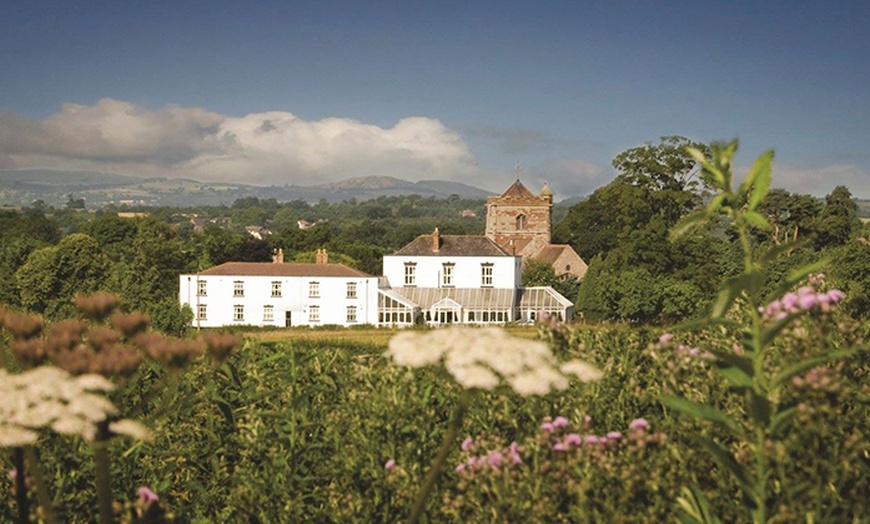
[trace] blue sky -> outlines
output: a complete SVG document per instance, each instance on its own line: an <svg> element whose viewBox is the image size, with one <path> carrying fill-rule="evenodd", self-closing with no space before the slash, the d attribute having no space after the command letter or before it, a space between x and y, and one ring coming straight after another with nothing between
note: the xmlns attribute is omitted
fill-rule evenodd
<svg viewBox="0 0 870 524"><path fill-rule="evenodd" d="M838 184L848 185L855 196L870 198L870 2L803 1L671 2L290 2L177 2L6 2L0 24L0 168L50 167L268 184L312 184L351 177L383 174L408 179L451 179L499 192L515 177L514 165L522 164L521 178L533 189L547 180L560 198L589 192L613 179L612 158L622 150L675 133L702 141L741 138L741 166L769 147L776 151L774 185L822 196Z"/></svg>

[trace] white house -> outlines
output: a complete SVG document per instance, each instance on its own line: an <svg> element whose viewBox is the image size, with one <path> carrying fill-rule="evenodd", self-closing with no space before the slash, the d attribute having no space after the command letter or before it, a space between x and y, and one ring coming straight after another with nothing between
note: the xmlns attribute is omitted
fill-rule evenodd
<svg viewBox="0 0 870 524"><path fill-rule="evenodd" d="M378 278L340 264L330 264L324 251L318 254L318 262L313 264L283 263L283 256L280 252L273 263L243 262L230 262L213 267L199 273L180 276L180 303L189 305L194 313L193 325L199 327L216 327L234 325L275 326L312 326L330 324L348 326L356 324L377 324L377 298Z"/></svg>
<svg viewBox="0 0 870 524"><path fill-rule="evenodd" d="M522 257L510 254L486 236L462 235L441 235L437 227L431 235L422 235L392 255L385 256L383 262L383 276L378 296L379 325L391 325L404 326L423 322L434 325L457 323L487 324L534 320L539 311L543 311L563 319L570 319L573 313L573 304L550 287L522 288Z"/></svg>
<svg viewBox="0 0 870 524"><path fill-rule="evenodd" d="M198 273L180 276L180 303L189 305L194 313L194 326L215 327L234 325L275 326L298 326L371 324L381 326L441 325L457 323L492 324L534 320L540 311L570 321L574 305L550 287L522 288L522 257L510 254L486 236L464 235L443 235L436 229L432 234L420 236L401 249L383 258L383 276L378 278L339 264L329 264L325 250L319 251L315 264L283 263L283 254L279 251L273 263L229 262Z"/></svg>

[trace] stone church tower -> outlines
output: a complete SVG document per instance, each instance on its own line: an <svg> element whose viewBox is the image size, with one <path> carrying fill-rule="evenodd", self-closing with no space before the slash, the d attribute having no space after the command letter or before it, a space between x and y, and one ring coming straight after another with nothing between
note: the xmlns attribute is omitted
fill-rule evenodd
<svg viewBox="0 0 870 524"><path fill-rule="evenodd" d="M588 266L569 244L551 244L551 237L553 194L546 182L539 196L535 195L518 180L499 196L491 196L487 198L486 237L493 241L509 253L521 256L525 259L534 259L552 265L557 276L571 276L582 279Z"/></svg>
<svg viewBox="0 0 870 524"><path fill-rule="evenodd" d="M487 198L486 236L511 253L516 255L531 256L539 252L546 246L550 244L552 215L553 195L546 183L539 196L535 195L518 180L499 196L491 196Z"/></svg>

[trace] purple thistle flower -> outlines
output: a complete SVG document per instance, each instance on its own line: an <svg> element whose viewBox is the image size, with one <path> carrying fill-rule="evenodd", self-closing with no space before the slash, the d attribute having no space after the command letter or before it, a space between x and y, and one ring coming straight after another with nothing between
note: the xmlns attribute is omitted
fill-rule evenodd
<svg viewBox="0 0 870 524"><path fill-rule="evenodd" d="M634 420L628 425L631 430L644 430L648 428L649 424L647 420L643 418L639 418Z"/></svg>
<svg viewBox="0 0 870 524"><path fill-rule="evenodd" d="M473 440L471 437L467 437L462 443L460 448L464 451L468 451L472 449L473 447Z"/></svg>
<svg viewBox="0 0 870 524"><path fill-rule="evenodd" d="M394 469L396 465L396 461L394 459L390 459L385 463L384 468L387 470L392 470Z"/></svg>
<svg viewBox="0 0 870 524"><path fill-rule="evenodd" d="M139 500L148 504L154 503L159 501L159 496L147 487L143 486L138 488L138 496Z"/></svg>
<svg viewBox="0 0 870 524"><path fill-rule="evenodd" d="M563 428L567 426L569 422L565 417L561 416L557 416L553 421L552 424L554 428Z"/></svg>

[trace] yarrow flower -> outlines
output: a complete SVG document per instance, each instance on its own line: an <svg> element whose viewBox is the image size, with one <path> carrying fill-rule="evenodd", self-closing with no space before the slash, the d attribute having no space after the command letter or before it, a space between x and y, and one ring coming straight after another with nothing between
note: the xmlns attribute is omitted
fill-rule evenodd
<svg viewBox="0 0 870 524"><path fill-rule="evenodd" d="M559 365L547 345L541 342L524 340L512 337L503 329L492 327L480 328L456 326L424 333L402 332L391 339L386 353L396 364L411 367L422 367L443 362L448 372L465 388L492 389L505 383L522 395L542 395L554 390L565 390L568 386L566 375L574 375L583 382L601 379L601 372L591 365L578 360L570 361Z"/></svg>
<svg viewBox="0 0 870 524"><path fill-rule="evenodd" d="M0 447L17 447L33 443L38 439L38 430L47 429L66 434L77 434L91 441L96 435L97 424L117 414L117 410L111 402L100 394L113 390L114 386L110 381L99 375L83 375L75 377L60 368L49 366L40 366L19 374L11 374L0 368L0 431ZM144 426L131 420L120 420L109 425L113 432L147 440L151 436Z"/></svg>

